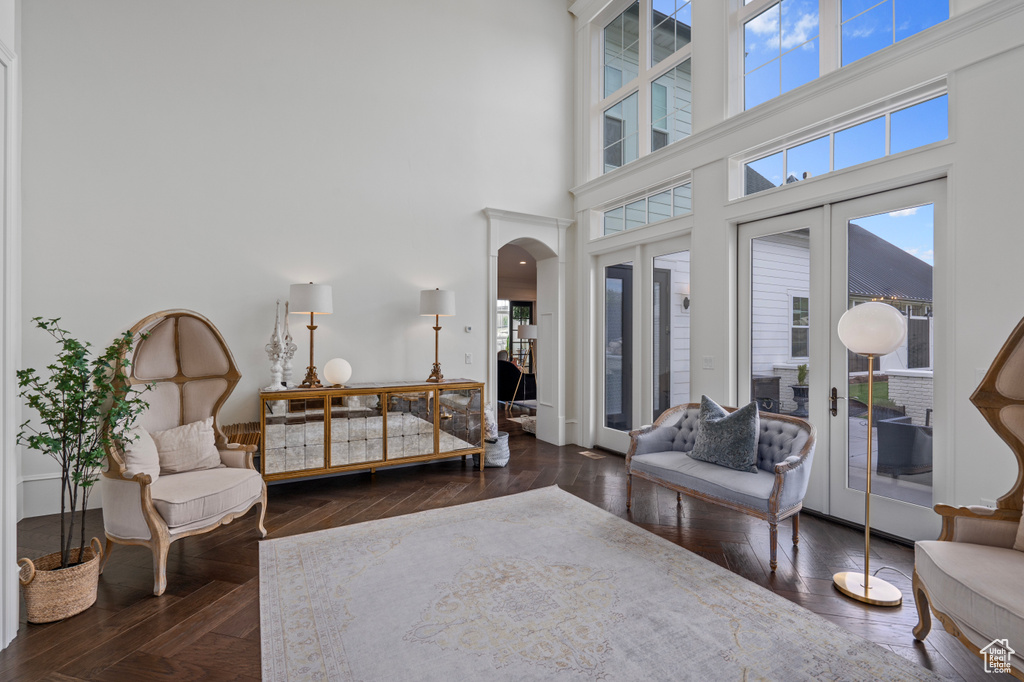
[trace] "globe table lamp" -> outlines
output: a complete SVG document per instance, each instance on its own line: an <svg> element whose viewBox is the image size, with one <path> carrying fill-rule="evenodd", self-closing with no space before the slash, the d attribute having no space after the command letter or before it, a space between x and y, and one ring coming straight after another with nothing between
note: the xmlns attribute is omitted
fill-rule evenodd
<svg viewBox="0 0 1024 682"><path fill-rule="evenodd" d="M420 316L435 316L435 360L430 375L426 381L432 383L443 381L439 359L439 332L441 328L439 324L439 316L455 316L455 299L454 292L436 289L421 291L420 300Z"/></svg>
<svg viewBox="0 0 1024 682"><path fill-rule="evenodd" d="M314 315L321 314L331 314L333 310L331 285L315 284L311 282L307 284L292 284L290 288L290 314L310 314L310 322L307 326L310 332L310 357L305 378L299 387L306 388L318 388L322 386L317 375L314 359L314 332L318 326L314 324Z"/></svg>
<svg viewBox="0 0 1024 682"><path fill-rule="evenodd" d="M906 318L895 308L887 304L878 302L869 302L855 306L844 313L838 324L838 335L845 346L852 352L868 357L867 465L865 504L865 550L863 574L853 571L836 573L833 577L833 583L840 592L858 601L873 605L896 606L902 603L902 593L897 587L886 581L869 574L870 550L870 506L871 496L874 358L890 354L900 347L906 337L907 325Z"/></svg>

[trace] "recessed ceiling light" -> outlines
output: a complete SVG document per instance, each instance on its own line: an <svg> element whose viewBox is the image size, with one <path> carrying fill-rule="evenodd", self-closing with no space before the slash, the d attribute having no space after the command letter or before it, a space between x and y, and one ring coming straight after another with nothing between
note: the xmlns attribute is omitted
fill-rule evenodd
<svg viewBox="0 0 1024 682"><path fill-rule="evenodd" d="M520 265L525 265L528 263L525 261L520 261Z"/></svg>

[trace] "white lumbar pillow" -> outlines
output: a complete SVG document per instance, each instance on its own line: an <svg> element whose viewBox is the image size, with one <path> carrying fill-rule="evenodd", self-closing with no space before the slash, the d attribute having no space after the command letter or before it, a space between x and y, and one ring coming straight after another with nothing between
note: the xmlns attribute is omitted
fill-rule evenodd
<svg viewBox="0 0 1024 682"><path fill-rule="evenodd" d="M163 475L203 469L217 468L223 466L216 446L213 425L213 416L205 420L192 423L151 434L159 455L160 470Z"/></svg>
<svg viewBox="0 0 1024 682"><path fill-rule="evenodd" d="M159 476L161 467L157 446L150 434L143 427L135 427L127 433L124 446L125 476L132 479L136 474L143 473L150 475L152 482L156 481Z"/></svg>

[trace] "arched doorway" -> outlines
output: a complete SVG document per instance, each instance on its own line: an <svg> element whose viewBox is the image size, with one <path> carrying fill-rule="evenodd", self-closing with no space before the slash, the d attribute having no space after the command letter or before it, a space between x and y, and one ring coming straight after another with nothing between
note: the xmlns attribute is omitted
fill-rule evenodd
<svg viewBox="0 0 1024 682"><path fill-rule="evenodd" d="M572 221L487 208L484 212L488 219L489 238L488 279L488 361L487 394L492 405L497 405L497 390L496 386L498 341L497 337L498 265L499 251L505 245L512 244L525 250L536 262L536 302L533 315L537 326L536 355L537 391L537 438L558 445L565 445L565 347L566 232Z"/></svg>

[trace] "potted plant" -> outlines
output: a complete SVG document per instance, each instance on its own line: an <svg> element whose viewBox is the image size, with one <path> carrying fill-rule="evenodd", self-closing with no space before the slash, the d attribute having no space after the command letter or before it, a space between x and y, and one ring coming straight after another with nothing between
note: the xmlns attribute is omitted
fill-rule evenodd
<svg viewBox="0 0 1024 682"><path fill-rule="evenodd" d="M136 419L148 406L139 392L121 392L117 390L126 380L127 357L133 345L132 335L127 331L119 337L98 357L93 356L89 344L74 339L59 324L59 318L47 320L33 317L36 326L51 335L57 342L59 349L53 362L47 366L49 376L42 376L31 368L17 371L20 395L37 416L21 425L17 442L54 459L60 466L61 547L59 551L36 560L20 559L20 579L30 622L39 623L60 620L82 612L95 602L102 549L96 537L86 546L85 518L90 490L97 480L105 457L105 451L115 440L123 444ZM79 514L76 542L76 510Z"/></svg>
<svg viewBox="0 0 1024 682"><path fill-rule="evenodd" d="M793 413L794 416L805 417L809 415L806 405L808 398L808 392L809 388L806 381L808 373L808 364L804 363L797 366L797 384L791 386L793 393L794 400L797 406Z"/></svg>

